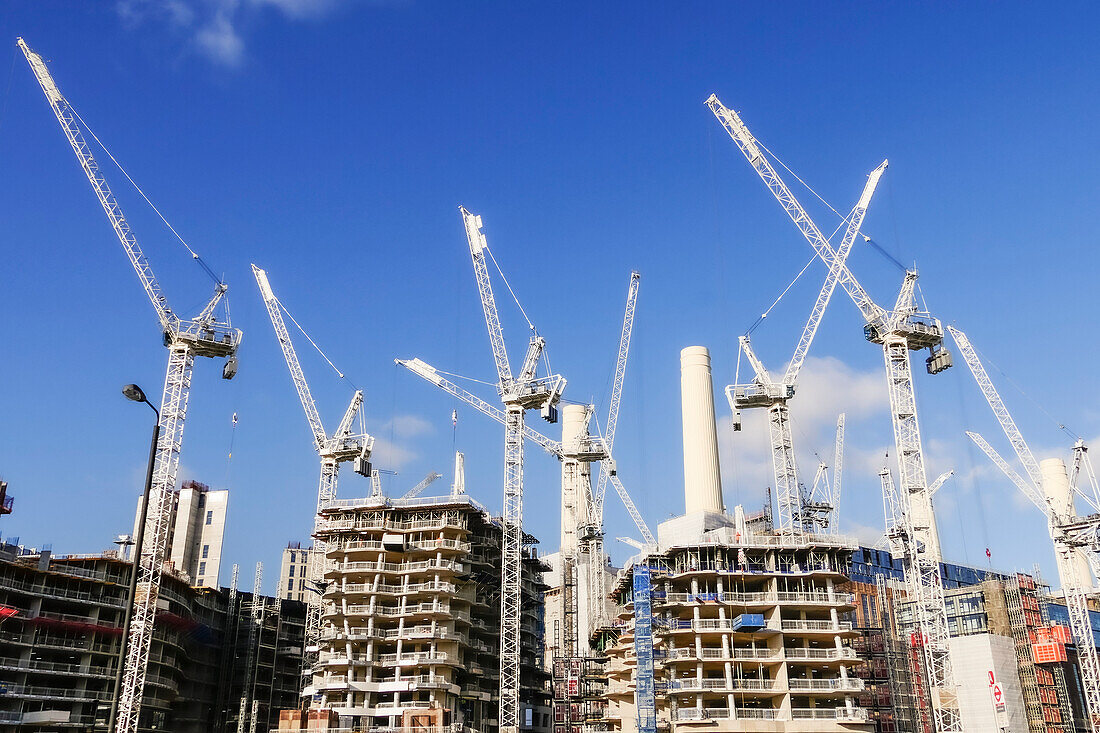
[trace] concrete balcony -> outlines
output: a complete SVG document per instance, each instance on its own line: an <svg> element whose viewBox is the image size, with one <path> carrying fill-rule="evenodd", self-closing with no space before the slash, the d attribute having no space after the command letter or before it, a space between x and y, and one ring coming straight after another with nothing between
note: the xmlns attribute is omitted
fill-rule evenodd
<svg viewBox="0 0 1100 733"><path fill-rule="evenodd" d="M853 722L863 722L868 720L868 714L866 709L857 707L850 708L842 707L835 708L792 708L792 720L833 720Z"/></svg>
<svg viewBox="0 0 1100 733"><path fill-rule="evenodd" d="M781 630L787 632L840 634L852 632L852 623L848 621L841 621L834 624L831 620L795 620L783 619L781 622Z"/></svg>
<svg viewBox="0 0 1100 733"><path fill-rule="evenodd" d="M684 723L699 722L705 722L715 720L742 719L747 720L778 720L779 710L767 708L739 708L733 709L722 707L710 708L679 708L674 717L676 722Z"/></svg>
<svg viewBox="0 0 1100 733"><path fill-rule="evenodd" d="M705 648L698 650L693 647L684 647L673 649L668 649L666 659L671 663L682 661L696 662L701 661L741 661L745 660L767 662L779 662L783 660L783 651L763 648L758 649L744 648L732 648L728 652L721 648Z"/></svg>
<svg viewBox="0 0 1100 733"><path fill-rule="evenodd" d="M777 694L783 694L785 689L777 685L776 680L735 678L727 681L723 678L706 678L701 680L696 678L681 678L667 682L669 692L681 693L700 692L709 692L726 693L731 692Z"/></svg>
<svg viewBox="0 0 1100 733"><path fill-rule="evenodd" d="M788 686L792 693L801 692L855 692L862 691L865 687L864 681L860 678L852 677L847 679L839 678L811 679L792 678L788 680Z"/></svg>
<svg viewBox="0 0 1100 733"><path fill-rule="evenodd" d="M422 664L447 663L449 658L448 653L436 651L437 652L417 652L398 654L383 654L380 658L380 663L384 666L401 666Z"/></svg>
<svg viewBox="0 0 1100 733"><path fill-rule="evenodd" d="M785 648L785 655L787 660L795 662L804 661L808 662L835 661L853 661L857 659L856 651L849 647L844 647L840 649L833 648L825 649L803 648Z"/></svg>

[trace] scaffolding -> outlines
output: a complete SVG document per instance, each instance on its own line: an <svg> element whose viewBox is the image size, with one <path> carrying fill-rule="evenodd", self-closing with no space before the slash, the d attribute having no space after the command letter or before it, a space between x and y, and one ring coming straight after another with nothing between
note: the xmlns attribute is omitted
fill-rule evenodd
<svg viewBox="0 0 1100 733"><path fill-rule="evenodd" d="M646 564L635 566L633 573L633 596L635 615L635 629L634 642L637 665L636 704L638 733L656 733L656 719L653 648L653 629L650 568Z"/></svg>

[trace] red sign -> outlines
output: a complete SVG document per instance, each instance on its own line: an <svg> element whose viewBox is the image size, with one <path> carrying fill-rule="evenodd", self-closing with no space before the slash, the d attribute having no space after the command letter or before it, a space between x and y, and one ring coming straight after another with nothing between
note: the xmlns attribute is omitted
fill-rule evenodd
<svg viewBox="0 0 1100 733"><path fill-rule="evenodd" d="M995 674L993 670L988 670L988 685L991 687L996 685L996 681Z"/></svg>
<svg viewBox="0 0 1100 733"><path fill-rule="evenodd" d="M995 684L993 687L993 698L995 703L999 706L1004 703L1002 688L1001 690L1000 686Z"/></svg>

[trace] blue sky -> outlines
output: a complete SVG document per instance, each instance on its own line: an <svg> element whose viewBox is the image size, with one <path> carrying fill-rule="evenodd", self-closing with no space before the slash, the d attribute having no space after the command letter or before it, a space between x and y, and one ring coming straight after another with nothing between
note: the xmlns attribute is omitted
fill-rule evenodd
<svg viewBox="0 0 1100 733"><path fill-rule="evenodd" d="M1096 10L1088 5L965 4L519 4L272 0L125 0L105 3L9 2L0 13L0 36L10 41L0 125L5 357L0 362L0 469L18 503L0 531L65 552L97 551L129 526L143 475L149 414L121 398L119 386L132 380L159 394L165 360L153 314L13 40L20 34L48 60L62 91L192 246L228 280L235 324L246 330L238 379L223 383L214 364L198 364L180 476L232 489L223 581L231 563L266 562L273 578L281 546L308 536L318 471L307 428L249 269L252 261L267 269L278 296L352 381L365 389L369 428L380 438L376 464L399 471L385 487L400 494L432 469L450 475L453 439L467 455L469 492L496 510L500 506L501 431L478 414L461 408L456 437L449 422L454 401L392 365L394 356L418 357L457 373L490 380L492 365L457 207L482 213L491 247L569 384L567 398L606 403L629 270L644 276L616 449L621 474L651 525L682 510L678 351L696 343L712 348L717 391L733 378L737 339L803 266L811 253L702 102L712 92L740 112L758 137L839 210L852 206L868 172L887 156L891 163L863 227L896 259L920 265L922 292L937 315L960 326L1027 396L990 368L1037 455L1069 455L1060 422L1087 438L1098 436L1094 205L1099 193ZM961 434L971 427L1011 454L962 363L940 376L916 375L930 474L952 467L959 473L936 497L947 556L980 565L988 545L998 568L1054 567L1043 523ZM879 349L863 341L857 310L839 292L821 329L792 409L803 475L812 478L815 450L828 455L837 411L847 410L849 430L843 528L870 538L883 523L877 469L892 443ZM208 298L209 282L115 170L105 168L175 309L193 312ZM734 436L719 400L726 502L758 506L772 471L759 416ZM787 360L825 272L817 263L753 335L758 352L773 369ZM532 449L527 472L527 527L555 549L559 466ZM325 421L336 422L352 392L298 336L300 352ZM884 257L861 244L849 263L873 296L891 303L902 273ZM513 361L522 357L525 323L498 285ZM636 533L613 496L608 501L608 538ZM823 228L832 231L836 217L798 191ZM364 495L367 482L345 471L341 496ZM232 412L240 414L229 465ZM629 549L609 540L617 560Z"/></svg>

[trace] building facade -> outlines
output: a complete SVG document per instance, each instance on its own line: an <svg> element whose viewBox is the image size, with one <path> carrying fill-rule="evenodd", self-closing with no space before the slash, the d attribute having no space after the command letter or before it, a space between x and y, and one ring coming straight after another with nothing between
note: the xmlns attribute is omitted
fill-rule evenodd
<svg viewBox="0 0 1100 733"><path fill-rule="evenodd" d="M105 731L112 699L130 575L130 563L112 552L97 555L54 557L47 551L29 552L7 544L0 548L0 607L5 608L0 635L0 733L31 731ZM283 601L275 614L275 599L263 599L269 612L260 619L268 630L256 636L255 674L247 678L243 662L249 655L249 633L227 633L252 623L231 625L231 591L193 587L168 565L163 577L138 730L145 732L200 733L237 731L235 716L240 710L241 689L254 690L248 701L263 699L270 710L260 710L257 731L277 726L278 707L297 700L305 606ZM251 612L247 594L244 613Z"/></svg>
<svg viewBox="0 0 1100 733"><path fill-rule="evenodd" d="M179 573L183 574L193 586L219 588L221 558L228 502L228 490L214 491L204 484L191 480L183 481L179 490L175 492L172 500L171 527L165 556ZM138 499L132 536L136 536L144 499L142 495Z"/></svg>
<svg viewBox="0 0 1100 733"><path fill-rule="evenodd" d="M380 498L339 500L322 509L318 535L326 545L323 630L318 663L310 690L319 707L337 711L341 725L369 732L419 725L432 729L447 725L466 732L491 733L497 730L499 695L501 524L467 495L423 497L403 501ZM521 645L520 730L549 731L549 676L543 664L545 567L535 553L532 539L524 551Z"/></svg>
<svg viewBox="0 0 1100 733"><path fill-rule="evenodd" d="M318 555L311 546L303 547L300 542L290 542L282 552L279 579L276 594L279 598L306 603L311 597L320 591L309 585L311 563L319 560Z"/></svg>
<svg viewBox="0 0 1100 733"><path fill-rule="evenodd" d="M689 515L660 526L661 551L636 557L619 576L613 595L620 611L607 646L609 686L607 719L611 730L634 731L638 729L638 702L652 685L657 725L671 730L746 731L871 731L866 711L857 704L865 683L853 673L860 660L851 642L859 636L847 616L854 609L854 596L841 590L856 542L839 536L753 534L723 518L710 517L708 523L723 525L690 536L682 525L666 532L666 525L693 518ZM653 582L647 598L640 597L634 575L642 568ZM652 650L649 661L638 657L649 646ZM649 620L636 611L644 603ZM638 637L641 625L649 641Z"/></svg>

